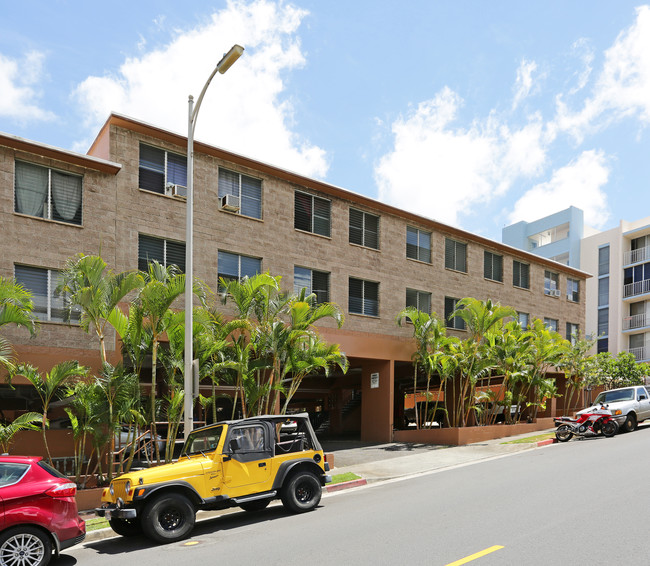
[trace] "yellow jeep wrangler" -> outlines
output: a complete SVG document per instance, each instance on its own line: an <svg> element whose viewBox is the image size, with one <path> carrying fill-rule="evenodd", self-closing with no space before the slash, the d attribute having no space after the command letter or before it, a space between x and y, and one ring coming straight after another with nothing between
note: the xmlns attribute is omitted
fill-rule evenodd
<svg viewBox="0 0 650 566"><path fill-rule="evenodd" d="M233 421L226 421L196 429L189 434L177 462L120 475L102 493L102 507L95 510L97 515L108 518L113 530L124 537L143 533L159 543L175 542L188 536L194 526L196 512L238 506L247 511L260 511L278 497L290 512L299 513L314 509L320 503L322 487L331 480L322 450L306 413L289 416L262 416Z"/></svg>

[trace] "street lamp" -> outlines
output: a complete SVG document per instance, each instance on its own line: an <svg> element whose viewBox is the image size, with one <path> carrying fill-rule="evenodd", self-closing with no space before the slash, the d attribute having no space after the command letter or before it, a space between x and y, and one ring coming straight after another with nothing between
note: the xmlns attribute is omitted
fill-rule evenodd
<svg viewBox="0 0 650 566"><path fill-rule="evenodd" d="M184 359L184 436L186 440L193 427L193 332L193 188L193 139L197 116L205 93L210 83L217 72L223 74L233 65L245 49L236 43L222 58L217 64L204 86L195 105L193 95L189 95L187 167L186 235L185 297L185 330Z"/></svg>

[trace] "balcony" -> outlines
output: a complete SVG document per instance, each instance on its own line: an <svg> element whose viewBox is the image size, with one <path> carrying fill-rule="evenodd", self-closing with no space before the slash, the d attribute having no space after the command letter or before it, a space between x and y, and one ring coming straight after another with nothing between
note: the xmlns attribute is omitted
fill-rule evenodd
<svg viewBox="0 0 650 566"><path fill-rule="evenodd" d="M627 351L632 354L637 362L647 361L648 357L647 347L643 346L644 347L630 348Z"/></svg>
<svg viewBox="0 0 650 566"><path fill-rule="evenodd" d="M623 260L623 265L628 265L636 263L645 261L650 259L650 247L646 247L638 249L629 251L624 253Z"/></svg>
<svg viewBox="0 0 650 566"><path fill-rule="evenodd" d="M623 331L641 328L647 326L647 318L645 313L624 317L623 320Z"/></svg>
<svg viewBox="0 0 650 566"><path fill-rule="evenodd" d="M624 289L623 298L627 298L633 296L642 295L650 292L650 280L643 280L640 281L624 285Z"/></svg>

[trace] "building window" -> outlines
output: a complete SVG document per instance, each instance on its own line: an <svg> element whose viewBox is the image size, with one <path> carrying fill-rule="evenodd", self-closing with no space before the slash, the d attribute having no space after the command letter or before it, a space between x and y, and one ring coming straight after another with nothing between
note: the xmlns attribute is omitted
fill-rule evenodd
<svg viewBox="0 0 650 566"><path fill-rule="evenodd" d="M602 338L597 341L597 353L601 353L609 351L608 350L608 338Z"/></svg>
<svg viewBox="0 0 650 566"><path fill-rule="evenodd" d="M544 320L544 324L548 330L555 332L559 331L558 330L558 320L556 319L549 318L545 317Z"/></svg>
<svg viewBox="0 0 650 566"><path fill-rule="evenodd" d="M57 287L62 283L60 271L19 265L15 265L15 278L16 282L32 293L33 307L33 313L40 321L61 322L67 322L69 303L67 294L57 292ZM78 323L80 319L80 312L75 308L70 314L70 322Z"/></svg>
<svg viewBox="0 0 650 566"><path fill-rule="evenodd" d="M252 277L261 272L261 258L256 258L219 250L218 255L218 274L219 286L222 278L227 281L236 280L240 280L245 277Z"/></svg>
<svg viewBox="0 0 650 566"><path fill-rule="evenodd" d="M155 260L162 265L166 267L172 265L176 265L181 272L185 272L185 243L155 237L141 234L139 234L138 251L138 269L142 271L147 271L149 263Z"/></svg>
<svg viewBox="0 0 650 566"><path fill-rule="evenodd" d="M406 306L415 308L420 311L431 315L431 293L406 288Z"/></svg>
<svg viewBox="0 0 650 566"><path fill-rule="evenodd" d="M567 297L569 301L575 302L579 302L580 298L579 291L580 284L579 280L571 279L573 278L567 278Z"/></svg>
<svg viewBox="0 0 650 566"><path fill-rule="evenodd" d="M379 287L379 283L349 277L349 313L360 314L371 316L379 316L379 307L378 309L379 298L378 291Z"/></svg>
<svg viewBox="0 0 650 566"><path fill-rule="evenodd" d="M520 262L516 260L513 260L513 286L528 289L530 288L530 279L529 275L530 265Z"/></svg>
<svg viewBox="0 0 650 566"><path fill-rule="evenodd" d="M530 321L530 317L529 313L517 312L518 318L518 322L521 327L525 329L529 326Z"/></svg>
<svg viewBox="0 0 650 566"><path fill-rule="evenodd" d="M452 313L456 310L457 304L460 299L455 298L445 297L445 316L446 324L447 328L450 328L458 330L465 330L465 322L462 318L458 316L450 318Z"/></svg>
<svg viewBox="0 0 650 566"><path fill-rule="evenodd" d="M610 249L609 245L599 248L598 253L598 275L605 275L609 274L610 253Z"/></svg>
<svg viewBox="0 0 650 566"><path fill-rule="evenodd" d="M15 212L32 216L78 225L82 224L82 177L25 162L15 161Z"/></svg>
<svg viewBox="0 0 650 566"><path fill-rule="evenodd" d="M467 244L456 241L446 237L445 244L445 267L456 271L467 272Z"/></svg>
<svg viewBox="0 0 650 566"><path fill-rule="evenodd" d="M609 277L602 277L598 279L598 306L605 306L609 304Z"/></svg>
<svg viewBox="0 0 650 566"><path fill-rule="evenodd" d="M598 314L597 321L598 319L597 330L598 336L608 336L609 308L602 308L598 310Z"/></svg>
<svg viewBox="0 0 650 566"><path fill-rule="evenodd" d="M140 144L139 179L139 188L161 194L187 196L187 157L143 144Z"/></svg>
<svg viewBox="0 0 650 566"><path fill-rule="evenodd" d="M297 229L329 237L331 230L331 201L305 193L297 191L295 193L295 206L294 227Z"/></svg>
<svg viewBox="0 0 650 566"><path fill-rule="evenodd" d="M375 249L379 249L379 216L374 215L351 208L350 207L349 226L349 241L350 243Z"/></svg>
<svg viewBox="0 0 650 566"><path fill-rule="evenodd" d="M503 280L503 256L488 251L484 251L484 278L495 281L502 282Z"/></svg>
<svg viewBox="0 0 650 566"><path fill-rule="evenodd" d="M559 284L559 274L552 272L548 270L545 270L544 275L544 294L546 295L560 297Z"/></svg>
<svg viewBox="0 0 650 566"><path fill-rule="evenodd" d="M297 295L304 287L308 294L315 293L317 303L326 303L330 301L330 286L329 284L330 274L326 272L314 270L302 267L294 266L294 291Z"/></svg>
<svg viewBox="0 0 650 566"><path fill-rule="evenodd" d="M260 219L262 218L262 180L221 168L219 169L218 194L222 208L226 195L233 197L234 204L231 204L231 210L245 216Z"/></svg>
<svg viewBox="0 0 650 566"><path fill-rule="evenodd" d="M431 233L413 227L407 226L407 236L406 257L428 263L431 263Z"/></svg>
<svg viewBox="0 0 650 566"><path fill-rule="evenodd" d="M644 294L650 292L650 262L623 269L624 271L624 285L623 294L624 298L636 295Z"/></svg>
<svg viewBox="0 0 650 566"><path fill-rule="evenodd" d="M570 342L572 346L575 346L579 338L579 325L577 324L566 322L566 339Z"/></svg>

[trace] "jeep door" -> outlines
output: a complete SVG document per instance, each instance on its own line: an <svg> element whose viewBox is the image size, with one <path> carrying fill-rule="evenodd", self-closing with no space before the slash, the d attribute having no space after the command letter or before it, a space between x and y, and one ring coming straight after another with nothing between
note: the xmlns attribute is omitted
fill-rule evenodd
<svg viewBox="0 0 650 566"><path fill-rule="evenodd" d="M228 432L223 454L223 477L224 487L222 493L229 496L233 497L270 489L268 485L271 478L271 459L273 455L271 440L271 427L269 423L260 421L255 423L247 423L231 427Z"/></svg>

